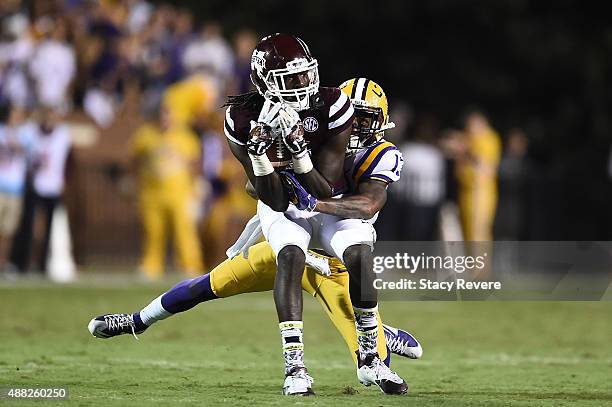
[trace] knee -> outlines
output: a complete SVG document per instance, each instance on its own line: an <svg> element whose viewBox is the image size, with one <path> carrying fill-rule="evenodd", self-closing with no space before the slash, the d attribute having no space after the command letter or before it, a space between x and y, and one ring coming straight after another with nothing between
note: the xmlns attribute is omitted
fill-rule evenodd
<svg viewBox="0 0 612 407"><path fill-rule="evenodd" d="M301 248L297 246L293 245L288 245L281 249L276 259L281 259L287 261L297 261L305 259L305 255Z"/></svg>
<svg viewBox="0 0 612 407"><path fill-rule="evenodd" d="M363 244L359 244L348 247L344 252L343 257L343 261L346 267L350 270L361 270L362 266L366 264L371 256L371 248L367 245Z"/></svg>
<svg viewBox="0 0 612 407"><path fill-rule="evenodd" d="M277 262L279 266L279 272L286 267L282 267L286 265L293 269L294 268L298 268L303 269L305 262L305 255L301 248L292 244L281 249L277 256Z"/></svg>

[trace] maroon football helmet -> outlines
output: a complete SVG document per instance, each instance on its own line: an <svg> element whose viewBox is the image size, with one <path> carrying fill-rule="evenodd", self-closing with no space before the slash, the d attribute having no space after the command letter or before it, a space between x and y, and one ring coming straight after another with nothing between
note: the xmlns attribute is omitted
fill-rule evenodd
<svg viewBox="0 0 612 407"><path fill-rule="evenodd" d="M260 94L266 98L285 103L298 111L307 109L313 105L313 101L319 90L319 81L317 60L313 58L306 44L299 38L292 35L278 33L263 38L256 47L253 52L251 60L251 79Z"/></svg>

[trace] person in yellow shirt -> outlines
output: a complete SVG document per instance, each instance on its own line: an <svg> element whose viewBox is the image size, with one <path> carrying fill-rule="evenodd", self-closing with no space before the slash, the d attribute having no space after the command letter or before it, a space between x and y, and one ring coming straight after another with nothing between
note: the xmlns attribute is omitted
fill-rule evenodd
<svg viewBox="0 0 612 407"><path fill-rule="evenodd" d="M223 182L225 190L221 195L212 197L206 216L202 223L202 232L207 265L215 265L222 261L225 255L225 248L233 242L240 233L242 226L255 212L255 202L244 193L244 185L246 181L241 167L229 152L222 132L224 115L220 114L217 109L218 93L217 89L207 73L203 70L169 87L164 94L163 103L167 110L172 121L190 127L198 132L211 135L219 135L223 152L217 180Z"/></svg>
<svg viewBox="0 0 612 407"><path fill-rule="evenodd" d="M246 176L241 165L235 160L230 157L230 153L225 142L222 146L223 151L217 175L217 182L222 184L223 192L211 198L207 215L203 223L203 240L205 251L205 266L209 269L222 262L226 256L226 249L233 244L241 233L245 224L256 212L257 201L245 193Z"/></svg>
<svg viewBox="0 0 612 407"><path fill-rule="evenodd" d="M497 202L497 171L501 154L501 144L499 135L491 126L483 113L479 111L473 111L466 116L464 132L464 150L457 161L456 173L459 184L458 198L461 222L465 241L491 241L493 224Z"/></svg>
<svg viewBox="0 0 612 407"><path fill-rule="evenodd" d="M183 125L191 128L197 131L201 130L205 123L210 120L210 116L215 110L218 99L218 93L210 78L204 73L196 73L187 78L172 85L167 88L163 96L163 105L167 111L171 121L176 125Z"/></svg>
<svg viewBox="0 0 612 407"><path fill-rule="evenodd" d="M224 183L225 190L221 195L212 197L206 216L202 223L202 232L207 264L214 266L223 260L225 256L225 248L231 244L240 233L244 224L255 212L256 202L249 198L244 192L244 186L246 181L242 168L228 151L225 138L222 134L224 115L218 112L218 91L209 75L203 68L200 71L183 80L172 85L164 92L163 103L172 122L188 127L201 134L218 135L223 153L219 170L218 180Z"/></svg>
<svg viewBox="0 0 612 407"><path fill-rule="evenodd" d="M199 140L189 127L171 120L168 110L162 107L156 120L145 123L136 132L131 142L131 153L138 176L140 189L139 194L139 201L144 229L143 256L140 269L149 279L156 279L162 276L165 262L165 250L170 228L173 235L176 249L182 270L193 276L200 275L203 270L202 259L195 221L196 203L194 192L195 174L199 173L200 151Z"/></svg>

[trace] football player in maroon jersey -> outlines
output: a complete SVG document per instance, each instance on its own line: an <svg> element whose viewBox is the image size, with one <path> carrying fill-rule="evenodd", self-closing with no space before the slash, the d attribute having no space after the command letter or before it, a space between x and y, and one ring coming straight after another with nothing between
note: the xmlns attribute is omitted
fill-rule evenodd
<svg viewBox="0 0 612 407"><path fill-rule="evenodd" d="M318 231L312 235L327 238L325 242L314 242L315 246L347 262L346 251L353 245L364 242L375 233L372 226L377 215L371 215L384 205L387 185L399 179L401 168L401 153L390 143L382 139L383 131L393 126L388 121L388 109L386 96L378 84L366 78L351 79L340 86L342 90L350 98L355 110L350 150L345 159L345 177L351 185L344 198L318 201L307 192L293 175L287 175L296 198L292 204L300 210L323 212L307 219L317 225ZM164 319L175 313L187 311L199 303L220 297L225 298L228 293L223 287L234 287L238 290L228 295L271 289L275 280L276 260L270 244L265 243L269 255L260 256L267 250L249 251L247 262L247 255L236 257L228 251L229 259L210 273L199 278L182 282L157 298L141 311L133 314L105 314L90 320L89 329L95 337L106 338L128 333L134 334L142 332L153 322ZM358 337L356 355L358 363L357 377L365 385L376 384L385 394L405 394L408 386L397 374L389 369L387 361L382 362L375 346L364 346L363 342L373 342L376 338L370 335L371 331ZM344 279L346 291L339 291L336 299L328 288L318 294L323 303L353 321L353 328L341 330L343 336L354 335L356 327L358 336L366 326L368 317L376 318L374 311L357 307L352 310L346 295L351 291L351 299L360 294L360 289L348 290L348 285L354 286L355 280L352 276L350 281ZM393 353L412 358L419 358L422 351L417 341L407 332L391 327L385 327L384 334ZM284 394L308 394L311 382L305 369L294 366L292 370L299 374L290 374L285 378ZM368 193L364 191L356 195L352 195L356 187L352 182L367 186ZM319 208L323 203L336 206L344 202L348 204L334 210ZM251 243L244 241L235 245L239 252L244 252ZM365 204L363 198L374 190L373 186L378 188ZM301 335L295 326L291 322L293 333ZM312 261L313 254L309 252L311 267L316 267ZM318 291L321 287L315 277L314 283ZM218 279L213 288L213 274ZM354 314L355 318L346 316L347 312ZM261 115L266 116L269 112L265 110ZM276 154L270 159L280 159ZM275 160L277 166L285 165ZM320 273L328 276L322 268ZM311 281L310 277L305 276L306 281ZM247 236L253 234L245 230ZM326 299L324 292L329 294Z"/></svg>
<svg viewBox="0 0 612 407"><path fill-rule="evenodd" d="M231 151L242 164L259 200L258 213L264 234L277 256L277 273L275 281L274 296L283 343L286 379L284 389L285 394L311 394L311 380L303 361L301 281L305 263L305 257L312 231L295 207L289 204L289 190L279 170L290 166L302 185L317 198L328 198L334 195L334 191L342 188L344 155L351 133L353 109L349 99L337 88L320 87L317 62L301 39L285 34L274 34L262 39L253 52L251 64L251 77L257 91L229 99L224 126Z"/></svg>

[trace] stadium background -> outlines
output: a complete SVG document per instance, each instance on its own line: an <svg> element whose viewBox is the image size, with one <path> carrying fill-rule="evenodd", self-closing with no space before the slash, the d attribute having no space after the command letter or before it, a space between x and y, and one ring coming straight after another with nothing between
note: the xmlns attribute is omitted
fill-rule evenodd
<svg viewBox="0 0 612 407"><path fill-rule="evenodd" d="M201 28L217 22L228 47L235 46L236 35L247 32L258 37L269 32L282 31L296 33L306 39L319 61L322 84L336 85L351 76L368 76L380 82L389 94L392 107L401 107L404 125L390 136L399 143L415 136L422 121L432 121L438 138L444 129L461 128L462 114L475 105L485 112L503 140L511 128L521 128L529 138L528 157L530 165L525 196L525 228L514 238L532 240L608 240L612 229L610 161L612 125L609 118L612 28L597 5L581 6L575 0L550 3L523 1L449 3L441 1L422 3L391 1L375 6L367 2L311 2L288 5L272 1L249 2L193 1L144 3L137 1L8 1L3 9L3 22L18 12L28 17L29 28L19 35L30 35L35 43L53 31L53 22L66 25L66 38L76 57L76 71L67 90L68 120L85 128L75 148L75 164L65 193L77 262L83 266L95 265L129 267L137 261L140 237L135 199L126 194L122 177L128 165L127 142L142 121L141 97L159 93L192 73L181 62L181 53L190 41L197 42ZM106 81L112 81L110 95L115 98L114 118L99 127L82 110L86 92ZM229 79L232 90L245 89L244 61L235 60L237 77ZM156 57L169 62L165 72L155 72ZM204 126L220 132L220 120L211 119ZM176 33L178 21L188 20L186 32ZM449 175L447 195L453 199L453 175ZM4 44L14 40L5 23ZM204 150L204 162L216 153ZM30 97L29 107L35 110L38 102ZM215 109L224 98L219 94ZM139 12L146 17L139 23Z"/></svg>
<svg viewBox="0 0 612 407"><path fill-rule="evenodd" d="M287 405L279 393L281 361L273 302L269 292L206 304L151 329L138 342L127 336L104 342L93 339L85 329L90 317L106 312L134 311L185 276L174 272L159 282L144 282L138 272L142 238L137 183L131 175L130 141L143 122L148 102L159 101L171 85L189 77L178 57L186 41L199 39L200 29L220 24L225 46L233 48L238 34L249 40L279 30L301 35L319 60L322 83L335 86L352 76L367 76L379 81L389 95L397 131L388 134L399 144L425 136L433 147L451 131L463 129L462 115L474 105L483 109L506 147L512 129L519 128L528 136L527 173L520 188L523 211L511 238L534 240L609 240L612 235L612 124L611 119L612 25L602 3L521 0L448 2L437 0L422 2L309 1L305 2L260 1L20 0L0 1L0 105L7 107L10 101L28 108L29 120L38 124L41 104L35 83L55 83L59 75L30 75L30 54L14 50L33 50L59 26L67 29L65 45L74 52L74 71L57 104L70 126L74 148L64 193L78 278L65 286L47 281L35 261L30 261L25 274L0 273L0 387L69 387L71 403L82 405L264 405ZM316 379L317 399L304 401L318 405L555 405L608 405L611 400L610 302L384 302L384 320L413 332L424 343L424 359L416 361L393 360L393 367L411 383L410 399L382 398L375 388L366 389L356 384L353 367L343 344L315 300L304 299L309 364ZM213 264L247 219L240 198L244 180L231 157L223 161L220 105L225 95L221 93L203 127L213 133L203 151L208 173L199 206L202 214L198 222L206 264ZM458 190L451 160L447 160L444 200L454 201ZM393 191L383 217L393 222L405 208ZM246 57L231 79L232 94L245 79ZM98 106L86 112L85 103L89 91L96 91ZM501 188L498 207L515 200ZM55 405L59 402L23 402L18 405ZM12 74L18 75L16 88L6 87ZM213 218L212 234L203 230ZM495 238L509 238L496 230Z"/></svg>
<svg viewBox="0 0 612 407"><path fill-rule="evenodd" d="M608 169L612 124L608 115L612 92L609 73L612 67L612 27L599 5L569 0L557 2L517 1L435 1L421 2L387 1L381 3L321 0L280 6L276 1L262 1L253 6L248 0L240 0L228 7L224 1L192 2L194 14L203 19L212 16L223 23L229 33L246 26L262 33L273 31L298 32L307 40L320 63L322 81L327 84L341 83L349 76L365 76L378 80L389 93L391 104L410 103L416 119L431 114L439 120L441 128L459 126L461 114L469 106L477 104L489 114L495 127L503 135L513 126L525 129L530 139L530 154L536 162L533 174L542 189L536 199L543 201L532 218L542 220L530 233L529 240L609 240L611 217L607 209L612 199ZM415 131L414 124L407 132L409 137Z"/></svg>

